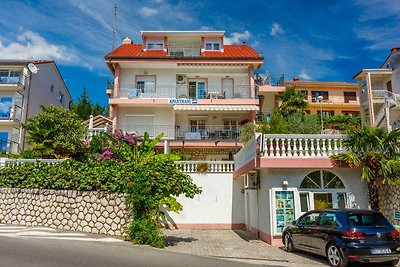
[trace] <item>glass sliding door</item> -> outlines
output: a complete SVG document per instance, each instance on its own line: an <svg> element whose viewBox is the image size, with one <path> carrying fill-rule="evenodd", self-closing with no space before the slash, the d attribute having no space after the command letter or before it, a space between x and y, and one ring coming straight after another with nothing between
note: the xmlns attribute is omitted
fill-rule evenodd
<svg viewBox="0 0 400 267"><path fill-rule="evenodd" d="M207 98L206 82L204 81L190 81L189 84L189 98L192 99L202 99Z"/></svg>

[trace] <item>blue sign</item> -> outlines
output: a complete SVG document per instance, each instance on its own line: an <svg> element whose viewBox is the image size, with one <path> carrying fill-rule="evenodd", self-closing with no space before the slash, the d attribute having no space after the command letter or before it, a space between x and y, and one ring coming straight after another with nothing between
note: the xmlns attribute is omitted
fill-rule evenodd
<svg viewBox="0 0 400 267"><path fill-rule="evenodd" d="M181 99L171 98L172 99L168 99L168 104L174 104L172 105L181 104L197 104L197 100L195 99L183 99L185 98Z"/></svg>

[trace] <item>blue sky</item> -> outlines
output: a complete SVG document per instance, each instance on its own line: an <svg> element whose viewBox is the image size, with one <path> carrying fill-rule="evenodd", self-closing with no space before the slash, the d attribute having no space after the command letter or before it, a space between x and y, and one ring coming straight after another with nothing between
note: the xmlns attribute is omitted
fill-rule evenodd
<svg viewBox="0 0 400 267"><path fill-rule="evenodd" d="M303 80L342 81L352 81L353 75L363 68L371 68L380 67L392 46L400 46L400 0L314 0L292 1L286 0L274 1L270 0L250 1L179 1L157 0L140 1L126 0L48 0L36 1L2 0L0 20L0 58L26 58L55 59L66 83L75 101L85 85L93 101L106 105L108 100L105 93L106 81L112 77L104 62L103 56L110 52L113 20L113 6L116 1L118 7L116 44L120 44L125 35L133 38L134 42L140 42L139 30L226 30L227 42L236 43L247 42L266 57L261 72L284 73L290 79L297 75Z"/></svg>

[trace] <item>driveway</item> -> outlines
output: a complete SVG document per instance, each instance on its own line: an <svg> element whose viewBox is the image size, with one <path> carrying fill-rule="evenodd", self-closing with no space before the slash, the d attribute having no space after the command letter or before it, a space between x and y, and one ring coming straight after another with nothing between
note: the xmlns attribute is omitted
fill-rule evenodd
<svg viewBox="0 0 400 267"><path fill-rule="evenodd" d="M212 257L249 263L267 266L289 266L293 267L302 266L313 266L318 267L325 266L329 266L326 259L318 256L300 252L290 253L285 252L282 247L271 246L264 242L256 239L248 231L216 230L164 230L168 238L169 246L164 249L168 251L184 253ZM368 267L383 266L380 264L357 264L352 265L356 267Z"/></svg>

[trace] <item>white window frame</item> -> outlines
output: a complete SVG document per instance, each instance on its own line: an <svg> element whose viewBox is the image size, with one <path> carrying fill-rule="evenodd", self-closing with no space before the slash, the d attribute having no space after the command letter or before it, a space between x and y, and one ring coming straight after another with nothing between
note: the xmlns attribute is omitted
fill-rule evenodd
<svg viewBox="0 0 400 267"><path fill-rule="evenodd" d="M149 50L163 50L165 45L163 39L148 39L146 42L146 49Z"/></svg>
<svg viewBox="0 0 400 267"><path fill-rule="evenodd" d="M221 40L215 39L205 39L204 44L204 50L207 51L221 51L222 49L222 44ZM207 45L210 45L211 47L211 49L207 49ZM218 49L215 48L216 45L218 45Z"/></svg>

